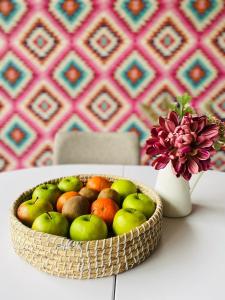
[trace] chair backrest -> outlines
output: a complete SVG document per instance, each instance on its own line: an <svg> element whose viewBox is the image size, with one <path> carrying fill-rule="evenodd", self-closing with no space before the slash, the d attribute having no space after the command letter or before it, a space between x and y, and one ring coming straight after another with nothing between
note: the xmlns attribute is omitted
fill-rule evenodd
<svg viewBox="0 0 225 300"><path fill-rule="evenodd" d="M54 164L68 164L72 163L83 164L112 164L135 165L139 164L140 157L139 142L138 136L134 132L118 133L77 132L73 131L71 132L60 132L56 134L54 146Z"/></svg>

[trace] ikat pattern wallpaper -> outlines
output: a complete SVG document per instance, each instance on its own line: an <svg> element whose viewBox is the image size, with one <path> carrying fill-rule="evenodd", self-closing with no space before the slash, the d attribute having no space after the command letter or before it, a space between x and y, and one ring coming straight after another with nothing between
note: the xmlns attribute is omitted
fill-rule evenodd
<svg viewBox="0 0 225 300"><path fill-rule="evenodd" d="M104 131L134 131L139 134L142 147L149 134L149 129L158 116L165 113L165 102L173 101L175 95L188 91L193 97L193 104L198 111L215 115L220 119L225 119L225 4L223 0L96 0L92 1L86 0L0 0L0 171L19 168L52 164L52 150L54 134L59 130ZM214 167L220 170L225 170L225 153L219 152L214 159ZM149 105L148 116L142 111L142 104ZM142 163L147 162L143 152Z"/></svg>

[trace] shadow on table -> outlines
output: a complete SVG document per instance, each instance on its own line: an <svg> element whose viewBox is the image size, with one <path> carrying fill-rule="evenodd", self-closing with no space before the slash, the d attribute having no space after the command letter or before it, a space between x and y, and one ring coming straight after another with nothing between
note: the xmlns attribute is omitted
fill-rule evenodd
<svg viewBox="0 0 225 300"><path fill-rule="evenodd" d="M194 234L191 228L191 226L188 222L187 218L164 218L163 220L162 237L157 250L161 248L173 246L174 249L174 244L180 243L184 244L186 240L187 241L192 237L190 236Z"/></svg>
<svg viewBox="0 0 225 300"><path fill-rule="evenodd" d="M215 215L218 218L224 218L225 213L223 208L219 205L208 203L199 204L200 200L198 199L197 203L193 204L193 209L191 215L183 218L163 218L163 222L162 235L161 239L155 251L151 254L149 258L141 264L128 272L137 272L137 277L139 273L146 272L147 275L151 269L151 274L158 274L160 266L171 266L172 268L181 262L190 261L191 257L195 251L195 247L199 242L199 238L198 229L202 226L207 226L211 223L215 224ZM160 272L164 272L163 267Z"/></svg>
<svg viewBox="0 0 225 300"><path fill-rule="evenodd" d="M158 268L157 266L160 261L166 263L167 259L174 261L175 264L179 255L181 255L180 247L188 249L191 239L194 239L195 234L190 223L189 224L187 218L164 218L163 221L162 236L160 241L157 247L148 259L133 269L135 271L141 269L141 272L150 268L154 270ZM188 255L188 250L187 253L182 253L183 256ZM127 272L133 272L131 270ZM170 251L173 249L173 252Z"/></svg>
<svg viewBox="0 0 225 300"><path fill-rule="evenodd" d="M193 204L192 216L192 222L203 222L208 225L210 223L214 224L215 227L217 223L216 224L215 219L223 221L225 217L225 211L223 203L219 202L220 201L215 201L215 199L212 199L212 201L207 203L199 204L200 200L199 198L199 201L195 201L198 203Z"/></svg>

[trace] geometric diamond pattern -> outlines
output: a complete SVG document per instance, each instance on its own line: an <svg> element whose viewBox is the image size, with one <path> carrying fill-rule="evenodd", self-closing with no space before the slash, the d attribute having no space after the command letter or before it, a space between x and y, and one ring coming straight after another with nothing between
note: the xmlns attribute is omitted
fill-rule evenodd
<svg viewBox="0 0 225 300"><path fill-rule="evenodd" d="M96 18L90 25L82 34L83 39L78 39L77 43L81 48L85 48L88 52L93 61L99 65L100 67L107 66L112 63L116 58L120 56L127 47L129 43L129 39L127 37L120 29L116 24L114 20L105 14L99 14Z"/></svg>
<svg viewBox="0 0 225 300"><path fill-rule="evenodd" d="M70 97L74 98L83 91L92 80L94 76L92 69L87 65L85 61L83 61L81 57L80 57L74 52L70 52L56 68L53 75L54 78L61 87L67 92Z"/></svg>
<svg viewBox="0 0 225 300"><path fill-rule="evenodd" d="M33 167L48 166L53 164L53 141L51 140L45 140L39 144L31 154L28 160L24 161L24 165L28 167L31 166Z"/></svg>
<svg viewBox="0 0 225 300"><path fill-rule="evenodd" d="M6 35L0 32L0 55L1 55L6 51L7 47L7 38L4 36Z"/></svg>
<svg viewBox="0 0 225 300"><path fill-rule="evenodd" d="M115 12L124 20L132 31L137 32L145 25L150 18L154 15L158 8L158 1L152 0L116 0L114 6Z"/></svg>
<svg viewBox="0 0 225 300"><path fill-rule="evenodd" d="M90 50L94 52L102 62L105 62L112 55L113 51L117 51L118 48L122 41L120 37L114 30L110 25L107 20L108 19L102 19L99 23L97 28L94 29L87 38L86 43Z"/></svg>
<svg viewBox="0 0 225 300"><path fill-rule="evenodd" d="M61 106L61 104L46 88L42 88L39 92L35 97L36 98L32 99L28 106L30 110L34 113L45 123L47 123L52 120L52 117L60 110Z"/></svg>
<svg viewBox="0 0 225 300"><path fill-rule="evenodd" d="M199 31L201 31L211 24L210 23L217 17L217 16L221 11L223 8L223 1L219 0L196 0L198 1L182 0L184 1L180 1L180 7L182 11L193 24L194 27Z"/></svg>
<svg viewBox="0 0 225 300"><path fill-rule="evenodd" d="M11 118L10 118L1 131L2 140L16 155L20 156L33 144L36 139L36 134L34 130L18 115L15 115Z"/></svg>
<svg viewBox="0 0 225 300"><path fill-rule="evenodd" d="M21 59L11 52L9 52L1 59L0 70L0 87L2 87L12 98L16 98L24 89L28 84L32 77L32 73L31 72Z"/></svg>
<svg viewBox="0 0 225 300"><path fill-rule="evenodd" d="M4 120L9 113L11 112L12 108L12 106L10 102L5 99L6 98L0 95L0 126L1 128L1 123L5 121Z"/></svg>
<svg viewBox="0 0 225 300"><path fill-rule="evenodd" d="M134 51L124 60L122 62L119 66L115 71L115 78L120 85L126 90L130 97L134 98L141 94L150 83L154 80L155 76L155 71L149 64L144 57L140 55L137 51Z"/></svg>
<svg viewBox="0 0 225 300"><path fill-rule="evenodd" d="M181 65L181 66L177 71L177 77L180 82L184 85L186 89L190 90L193 96L198 96L203 92L204 92L217 76L217 70L213 65L212 63L205 54L201 51L196 51L185 63Z"/></svg>
<svg viewBox="0 0 225 300"><path fill-rule="evenodd" d="M107 124L113 116L115 116L121 107L122 105L106 87L103 87L95 96L93 99L92 98L89 104L88 102L87 108L89 111L94 113L102 122Z"/></svg>
<svg viewBox="0 0 225 300"><path fill-rule="evenodd" d="M31 92L26 98L25 101L21 102L19 105L20 110L33 120L45 131L50 131L52 127L55 127L58 121L59 121L70 111L70 106L68 102L63 101L51 86L50 84L46 84L46 82L40 82Z"/></svg>
<svg viewBox="0 0 225 300"><path fill-rule="evenodd" d="M206 47L212 52L213 52L220 62L221 65L222 63L225 67L225 62L224 58L225 54L225 30L224 19L222 19L217 25L217 26L213 28L211 32L208 33L205 37L203 41Z"/></svg>
<svg viewBox="0 0 225 300"><path fill-rule="evenodd" d="M119 129L119 131L124 132L135 132L139 137L141 145L144 146L145 143L147 138L148 137L150 132L148 127L147 127L143 121L141 121L140 117L136 115L132 115L132 117L127 120Z"/></svg>
<svg viewBox="0 0 225 300"><path fill-rule="evenodd" d="M147 163L144 146L151 127L162 116L166 115L169 104L174 101L175 96L187 92L192 95L194 108L201 113L207 113L225 121L225 92L224 88L225 76L225 29L224 20L225 10L224 1L216 0L182 0L178 1L154 0L95 0L37 0L33 1L17 0L0 0L0 161L0 171L18 168L52 164L54 135L59 131L134 131L141 137L141 163ZM213 160L213 168L225 171L225 153L221 150Z"/></svg>
<svg viewBox="0 0 225 300"><path fill-rule="evenodd" d="M162 81L159 85L154 87L154 90L147 94L145 99L144 97L142 103L144 106L142 107L143 113L145 113L147 116L151 124L156 124L158 120L159 116L164 116L167 114L169 105L173 103L175 98L179 93L179 92L171 83L167 81Z"/></svg>
<svg viewBox="0 0 225 300"><path fill-rule="evenodd" d="M171 65L175 61L193 45L194 41L193 37L189 33L176 16L170 13L167 13L160 18L151 28L147 33L145 37L141 41L148 52L150 50L151 52L160 63L162 63L163 67L167 67Z"/></svg>
<svg viewBox="0 0 225 300"><path fill-rule="evenodd" d="M215 96L213 103L211 103L211 108L213 112L214 115L217 115L218 118L225 119L225 88L224 88L216 95Z"/></svg>
<svg viewBox="0 0 225 300"><path fill-rule="evenodd" d="M66 132L73 131L86 131L86 132L90 131L90 127L85 123L83 119L79 118L78 115L74 115L73 113L73 115L66 119L64 123L63 121L62 127L58 128L57 127L57 131L68 131Z"/></svg>
<svg viewBox="0 0 225 300"><path fill-rule="evenodd" d="M17 167L17 163L16 158L12 156L9 152L10 151L5 150L2 146L1 144L0 146L0 172L5 171L7 171L15 169Z"/></svg>
<svg viewBox="0 0 225 300"><path fill-rule="evenodd" d="M128 112L130 107L126 101L124 101L122 96L118 93L112 89L110 87L105 81L100 86L95 88L85 99L85 100L81 102L79 106L79 110L85 114L88 118L93 120L95 125L99 128L104 128L103 131L107 130L112 129L112 127L116 126L117 122Z"/></svg>
<svg viewBox="0 0 225 300"><path fill-rule="evenodd" d="M4 32L9 33L18 23L24 15L27 10L27 8L26 1L22 0L5 0L0 2L0 27Z"/></svg>
<svg viewBox="0 0 225 300"><path fill-rule="evenodd" d="M80 26L84 20L88 17L89 14L92 9L92 1L88 0L58 0L60 1L51 0L49 6L49 10L57 20L59 20L64 27L70 32L74 32L76 28Z"/></svg>
<svg viewBox="0 0 225 300"><path fill-rule="evenodd" d="M224 172L225 170L225 152L221 151L217 152L219 153L216 153L212 159L212 166L213 168Z"/></svg>
<svg viewBox="0 0 225 300"><path fill-rule="evenodd" d="M151 41L149 41L154 49L163 57L161 58L166 58L171 59L169 58L173 57L174 53L182 47L186 41L185 37L181 35L180 35L172 21L172 20L168 19L161 30L161 31L156 32Z"/></svg>
<svg viewBox="0 0 225 300"><path fill-rule="evenodd" d="M47 59L49 55L49 54L53 52L55 48L57 43L59 42L56 36L53 35L44 24L42 20L38 20L33 26L26 36L23 42L24 44L28 49L32 54L33 52L34 57L38 59L39 61L40 62Z"/></svg>
<svg viewBox="0 0 225 300"><path fill-rule="evenodd" d="M53 164L53 152L52 148L49 147L51 146L46 146L48 147L44 147L40 153L34 158L33 162L33 166L38 166L36 167L44 166L48 166Z"/></svg>
<svg viewBox="0 0 225 300"><path fill-rule="evenodd" d="M45 70L45 68L51 64L53 60L57 58L61 51L66 47L67 43L67 39L63 38L60 33L51 21L46 18L39 13L35 13L29 21L25 25L22 31L18 34L17 39L13 40L14 47L18 48L21 52L26 54L30 61L36 64L37 68Z"/></svg>
<svg viewBox="0 0 225 300"><path fill-rule="evenodd" d="M3 171L4 169L4 171L8 169L9 162L7 158L8 157L6 157L1 154L0 155L0 171Z"/></svg>
<svg viewBox="0 0 225 300"><path fill-rule="evenodd" d="M215 46L222 55L224 56L225 52L225 25L224 27L220 29L217 35L213 38L213 42Z"/></svg>
<svg viewBox="0 0 225 300"><path fill-rule="evenodd" d="M225 91L224 82L221 82L208 96L208 97L202 100L200 107L200 111L206 113L206 114L215 116L220 119L225 120Z"/></svg>

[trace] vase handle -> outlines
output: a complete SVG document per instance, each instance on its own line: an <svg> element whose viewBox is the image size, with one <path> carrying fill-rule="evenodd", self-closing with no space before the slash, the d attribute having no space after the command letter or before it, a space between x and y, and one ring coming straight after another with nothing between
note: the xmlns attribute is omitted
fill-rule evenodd
<svg viewBox="0 0 225 300"><path fill-rule="evenodd" d="M197 174L193 183L192 187L190 189L190 194L192 194L194 190L202 176L204 172L201 172Z"/></svg>

